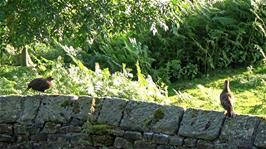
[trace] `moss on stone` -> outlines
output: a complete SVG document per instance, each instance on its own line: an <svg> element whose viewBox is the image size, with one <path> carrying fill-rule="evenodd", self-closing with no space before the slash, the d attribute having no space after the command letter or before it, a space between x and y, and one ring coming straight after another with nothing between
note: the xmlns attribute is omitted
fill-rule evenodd
<svg viewBox="0 0 266 149"><path fill-rule="evenodd" d="M91 134L104 134L108 133L110 129L113 129L113 126L105 124L88 124L84 127L83 131L84 129L84 132Z"/></svg>
<svg viewBox="0 0 266 149"><path fill-rule="evenodd" d="M145 127L149 127L150 126L154 123L155 123L164 118L165 115L163 109L161 108L159 108L155 110L153 114L153 117L152 118L148 118L144 121L145 125Z"/></svg>
<svg viewBox="0 0 266 149"><path fill-rule="evenodd" d="M159 108L155 110L153 114L153 117L155 121L158 121L164 118L165 115L163 109L161 108Z"/></svg>

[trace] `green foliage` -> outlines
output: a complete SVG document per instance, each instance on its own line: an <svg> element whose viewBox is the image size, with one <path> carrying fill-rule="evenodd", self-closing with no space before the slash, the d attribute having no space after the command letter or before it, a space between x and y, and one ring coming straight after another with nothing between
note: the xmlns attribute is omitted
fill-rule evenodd
<svg viewBox="0 0 266 149"><path fill-rule="evenodd" d="M158 12L159 9L155 6L151 5L151 2L147 1L120 0L118 1L99 1L97 0L85 1L67 0L69 1L53 0L42 1L34 0L27 0L18 2L13 0L6 0L0 2L1 17L5 26L7 27L6 34L7 43L11 44L15 47L20 47L36 41L47 42L53 38L57 39L61 42L70 43L77 47L88 48L90 42L99 39L109 37L115 33L126 32L130 30L142 31L143 27L149 29L149 24L154 18Z"/></svg>
<svg viewBox="0 0 266 149"><path fill-rule="evenodd" d="M190 79L209 72L215 69L246 65L252 64L265 58L266 40L265 12L266 6L264 2L257 0L227 0L207 2L204 0L199 0L192 2L188 0L184 1L171 0L167 2L159 1L128 1L124 0L116 1L77 1L73 0L65 1L55 0L41 1L35 0L19 2L12 0L7 0L0 3L0 15L1 17L0 32L3 36L3 40L5 45L9 44L16 48L28 45L33 48L36 43L45 43L48 48L56 50L49 50L59 56L62 51L54 47L54 40L63 44L71 46L76 50L80 47L78 57L88 68L93 68L97 61L104 68L108 67L112 72L123 69L121 64L125 63L129 68L133 68L137 61L143 70L144 74L151 74L156 80L161 79L167 82L171 82L183 78ZM36 62L43 53L37 50L41 47L32 49ZM63 56L66 63L72 61Z"/></svg>
<svg viewBox="0 0 266 149"><path fill-rule="evenodd" d="M93 71L84 66L82 62L69 53L68 52L68 56L74 61L75 65L71 64L67 67L64 65L64 61L62 57L58 57L57 61L50 61L48 60L43 63L39 63L38 67L36 68L13 67L5 66L1 67L0 73L1 79L0 78L1 85L6 87L0 90L0 94L36 94L32 91L25 93L23 92L26 88L29 81L36 77L43 76L52 76L55 78L54 82L54 86L49 90L46 91L50 94L64 94L87 95L93 96L95 97L112 96L130 99L141 100L145 100L153 102L159 102L164 103L168 100L167 93L167 88L163 88L159 86L154 83L150 76L146 77L141 73L139 65L137 63L138 71L138 80L133 80L133 75L124 65L122 72L116 72L111 74L108 69L100 69L99 63L95 65L95 71Z"/></svg>
<svg viewBox="0 0 266 149"><path fill-rule="evenodd" d="M146 72L151 69L151 63L155 60L150 57L149 53L148 48L147 46L143 45L139 42L137 42L135 38L129 38L125 37L122 35L118 35L111 38L109 38L101 40L101 42L97 44L97 47L92 47L94 48L90 49L94 51L89 51L90 55L85 58L83 58L85 62L86 65L91 66L95 64L95 62L99 62L104 66L102 67L107 67L111 69L111 71L115 71L120 70L122 69L122 65L123 63L127 64L132 69L137 62L138 61L142 69Z"/></svg>
<svg viewBox="0 0 266 149"><path fill-rule="evenodd" d="M265 15L266 5L259 1L247 0L235 1L225 0L211 3L197 2L192 4L188 1L182 2L172 2L171 6L175 6L173 11L169 11L170 17L166 18L166 23L170 30L166 32L163 28L157 29L157 33L148 46L153 53L152 57L157 60L155 65L157 69L154 76L165 77L165 80L176 80L182 78L193 78L203 73L209 73L212 69L225 68L231 66L241 66L251 64L265 58L266 47L265 43L266 39L265 32L266 27L265 25L266 17Z"/></svg>

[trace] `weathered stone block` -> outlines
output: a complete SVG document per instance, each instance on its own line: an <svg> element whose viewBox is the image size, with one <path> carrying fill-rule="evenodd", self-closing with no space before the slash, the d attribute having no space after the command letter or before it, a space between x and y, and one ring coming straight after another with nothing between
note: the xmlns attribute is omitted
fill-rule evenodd
<svg viewBox="0 0 266 149"><path fill-rule="evenodd" d="M183 142L183 138L179 136L170 136L169 139L169 144L172 145L178 146L182 146Z"/></svg>
<svg viewBox="0 0 266 149"><path fill-rule="evenodd" d="M15 122L19 119L22 109L21 105L21 101L22 97L16 96L0 96L0 123L4 123Z"/></svg>
<svg viewBox="0 0 266 149"><path fill-rule="evenodd" d="M47 140L48 135L45 133L38 133L40 134L35 134L30 136L30 140L34 142L44 141L48 141Z"/></svg>
<svg viewBox="0 0 266 149"><path fill-rule="evenodd" d="M254 144L258 147L266 148L266 119L262 119L260 124L259 125L256 137L255 142Z"/></svg>
<svg viewBox="0 0 266 149"><path fill-rule="evenodd" d="M32 144L31 143L26 141L27 142L16 143L14 147L11 148L13 149L28 149L32 148ZM1 148L1 147L0 146L0 148Z"/></svg>
<svg viewBox="0 0 266 149"><path fill-rule="evenodd" d="M6 134L0 134L0 142L10 142L8 143L13 142L14 142L14 140L13 136Z"/></svg>
<svg viewBox="0 0 266 149"><path fill-rule="evenodd" d="M148 131L150 128L150 122L152 122L153 116L154 111L158 108L159 108L159 105L151 103L139 102L133 101L129 101L126 107L124 112L124 116L121 122L120 127L124 129L130 130L143 131Z"/></svg>
<svg viewBox="0 0 266 149"><path fill-rule="evenodd" d="M67 142L69 139L69 135L67 134L48 134L47 138L48 142L55 142L53 141L62 142Z"/></svg>
<svg viewBox="0 0 266 149"><path fill-rule="evenodd" d="M116 136L120 136L118 137L124 136L125 131L120 129L108 129L108 134L109 134Z"/></svg>
<svg viewBox="0 0 266 149"><path fill-rule="evenodd" d="M154 133L152 132L144 132L143 134L143 138L148 141L152 141L152 140Z"/></svg>
<svg viewBox="0 0 266 149"><path fill-rule="evenodd" d="M254 148L253 147L248 145L249 146L238 146L233 144L223 143L214 143L214 145L213 149L256 149Z"/></svg>
<svg viewBox="0 0 266 149"><path fill-rule="evenodd" d="M53 141L49 141L51 142L47 142L47 144L39 143L34 143L32 148L36 149L35 148L37 149L42 148L44 149L45 148L49 149L48 148L50 149L63 148L61 147L65 145L63 144L59 144L59 142Z"/></svg>
<svg viewBox="0 0 266 149"><path fill-rule="evenodd" d="M93 141L91 136L87 134L81 134L81 136L78 141L79 142L74 142L72 141L73 144L78 143L78 144L87 145L85 146L89 145L93 145Z"/></svg>
<svg viewBox="0 0 266 149"><path fill-rule="evenodd" d="M69 142L72 144L78 143L81 144L87 144L92 145L92 140L90 136L86 134L80 133L68 133L67 135L66 133Z"/></svg>
<svg viewBox="0 0 266 149"><path fill-rule="evenodd" d="M105 147L107 146L101 146L96 149L117 149L115 147L111 146Z"/></svg>
<svg viewBox="0 0 266 149"><path fill-rule="evenodd" d="M0 142L0 148L8 148L9 144L5 142Z"/></svg>
<svg viewBox="0 0 266 149"><path fill-rule="evenodd" d="M142 139L142 134L140 132L130 131L125 131L124 136L125 138L134 140L138 140Z"/></svg>
<svg viewBox="0 0 266 149"><path fill-rule="evenodd" d="M67 125L65 126L61 126L59 129L59 133L68 133L69 127L71 126Z"/></svg>
<svg viewBox="0 0 266 149"><path fill-rule="evenodd" d="M8 124L0 124L0 134L4 134L3 133L12 135L13 131L12 130L13 126Z"/></svg>
<svg viewBox="0 0 266 149"><path fill-rule="evenodd" d="M118 148L129 149L133 149L133 144L127 140L126 139L119 137L117 137L115 138L114 147Z"/></svg>
<svg viewBox="0 0 266 149"><path fill-rule="evenodd" d="M40 96L36 95L37 96L26 96L22 98L22 110L21 115L18 121L23 124L24 122L24 124L28 124L32 123L32 122L36 116L38 111L38 109L40 106L42 98L44 98L44 96Z"/></svg>
<svg viewBox="0 0 266 149"><path fill-rule="evenodd" d="M32 148L35 149L64 149L73 148L72 145L67 142L60 142L56 141L48 142L43 141L39 142L35 142L32 144Z"/></svg>
<svg viewBox="0 0 266 149"><path fill-rule="evenodd" d="M236 146L233 148L233 146L229 146L228 144L224 143L215 143L214 145L214 149L233 149L237 149L237 146Z"/></svg>
<svg viewBox="0 0 266 149"><path fill-rule="evenodd" d="M184 140L184 146L187 147L196 147L197 139L191 138L187 138L185 139Z"/></svg>
<svg viewBox="0 0 266 149"><path fill-rule="evenodd" d="M42 133L54 133L59 132L59 127L60 129L61 124L56 123L52 122L46 122L42 131Z"/></svg>
<svg viewBox="0 0 266 149"><path fill-rule="evenodd" d="M42 98L42 102L37 115L35 124L36 123L38 124L42 124L47 121L52 122L57 122L64 123L68 122L73 115L73 106L78 98L74 96L43 96Z"/></svg>
<svg viewBox="0 0 266 149"><path fill-rule="evenodd" d="M181 118L183 115L184 109L179 107L173 106L163 106L160 108L156 109L155 113L153 113L154 117L152 118L156 120L154 124L153 126L152 124L152 131L159 133L172 134L172 135L176 134L176 133L178 129ZM160 114L162 115L160 120L160 116L159 118L157 117L161 115Z"/></svg>
<svg viewBox="0 0 266 149"><path fill-rule="evenodd" d="M18 135L17 136L17 142L21 143L22 142L28 142L29 140L29 136L24 134L20 134Z"/></svg>
<svg viewBox="0 0 266 149"><path fill-rule="evenodd" d="M3 149L26 149L31 148L31 144L29 143L18 143L20 144L16 143L11 144L9 143L4 143L0 142L0 148Z"/></svg>
<svg viewBox="0 0 266 149"><path fill-rule="evenodd" d="M152 144L152 143L140 140L138 140L134 142L134 149L156 149L156 144Z"/></svg>
<svg viewBox="0 0 266 149"><path fill-rule="evenodd" d="M167 145L160 145L156 148L159 149L176 149L176 147L175 146Z"/></svg>
<svg viewBox="0 0 266 149"><path fill-rule="evenodd" d="M215 147L213 143L208 141L202 140L198 140L197 147L199 149L214 149Z"/></svg>
<svg viewBox="0 0 266 149"><path fill-rule="evenodd" d="M84 124L86 121L78 119L79 118L73 118L70 122L69 124L75 126L80 126L84 125ZM87 117L88 119L88 114L89 114L91 113L87 113ZM84 113L84 115L85 115L85 114Z"/></svg>
<svg viewBox="0 0 266 149"><path fill-rule="evenodd" d="M78 98L73 105L72 114L73 120L72 118L72 122L73 126L75 124L79 125L81 123L76 123L78 122L74 120L77 120L86 121L89 117L93 116L94 112L95 112L92 106L93 106L94 102L94 100L98 100L96 99L91 98L93 97L88 97L82 96Z"/></svg>
<svg viewBox="0 0 266 149"><path fill-rule="evenodd" d="M193 109L189 109L185 111L181 124L179 131L179 135L188 137L192 137L199 138L207 140L213 140L218 137L220 129L221 129L224 118L224 112L208 111Z"/></svg>
<svg viewBox="0 0 266 149"><path fill-rule="evenodd" d="M73 149L98 149L98 148L91 145L85 144L73 144Z"/></svg>
<svg viewBox="0 0 266 149"><path fill-rule="evenodd" d="M258 117L241 115L237 115L233 118L228 118L225 120L224 125L222 129L221 134L218 141L232 145L243 146L241 145L247 146L252 145L252 136L254 132L256 127L258 127L259 121Z"/></svg>
<svg viewBox="0 0 266 149"><path fill-rule="evenodd" d="M163 134L154 134L153 137L153 142L157 144L168 144L169 140L169 135Z"/></svg>
<svg viewBox="0 0 266 149"><path fill-rule="evenodd" d="M14 130L16 134L28 134L29 132L28 133L27 129L25 125L17 124L15 124L14 126Z"/></svg>
<svg viewBox="0 0 266 149"><path fill-rule="evenodd" d="M110 135L93 135L92 137L94 145L97 146L112 146L114 142L114 137Z"/></svg>
<svg viewBox="0 0 266 149"><path fill-rule="evenodd" d="M121 120L123 113L124 110L127 103L127 101L122 99L114 98L106 98L103 102L103 104L101 109L100 114L97 121L99 122L97 123L105 123L111 125L118 126Z"/></svg>
<svg viewBox="0 0 266 149"><path fill-rule="evenodd" d="M82 131L81 128L82 127L76 126L68 125L70 126L63 126L59 128L59 132L62 133L77 133Z"/></svg>
<svg viewBox="0 0 266 149"><path fill-rule="evenodd" d="M29 125L24 126L26 127L26 131L28 131L26 133L31 135L32 133L33 135L39 133L42 126L33 124Z"/></svg>

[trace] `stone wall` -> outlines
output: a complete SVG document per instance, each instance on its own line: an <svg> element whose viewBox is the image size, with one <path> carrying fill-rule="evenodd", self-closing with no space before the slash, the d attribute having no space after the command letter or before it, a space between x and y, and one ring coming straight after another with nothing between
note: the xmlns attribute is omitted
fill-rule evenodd
<svg viewBox="0 0 266 149"><path fill-rule="evenodd" d="M195 148L204 149L241 148L245 149L266 148L266 120L255 116L241 115L237 115L233 118L227 118L223 112L211 111L206 111L195 109L186 109L174 106L164 106L152 103L131 101L115 98L99 98L66 96L0 96L0 148L47 148L51 149L55 148L97 148L156 149Z"/></svg>

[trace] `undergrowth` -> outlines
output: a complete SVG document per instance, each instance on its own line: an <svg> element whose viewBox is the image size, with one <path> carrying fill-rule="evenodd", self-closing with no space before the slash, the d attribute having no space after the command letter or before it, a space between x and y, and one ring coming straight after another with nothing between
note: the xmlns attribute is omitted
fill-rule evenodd
<svg viewBox="0 0 266 149"><path fill-rule="evenodd" d="M46 60L46 64L39 65L35 68L31 68L16 66L0 66L0 87L0 95L30 95L37 94L37 92L31 90L26 92L24 92L27 87L27 85L33 78L40 77L46 77L51 76L55 79L52 88L46 91L46 94L62 94L87 95L95 97L104 97L108 96L115 97L152 102L162 103L166 103L168 98L167 88L163 85L160 86L155 83L150 76L144 76L141 72L138 62L136 65L137 73L136 80L130 71L124 64L121 72L116 72L111 74L107 68L103 69L100 68L99 64L95 64L95 71L89 69L85 66L77 59L73 55L68 55L71 57L75 64L70 64L69 66L65 66L62 57L58 57L57 61L50 61Z"/></svg>

